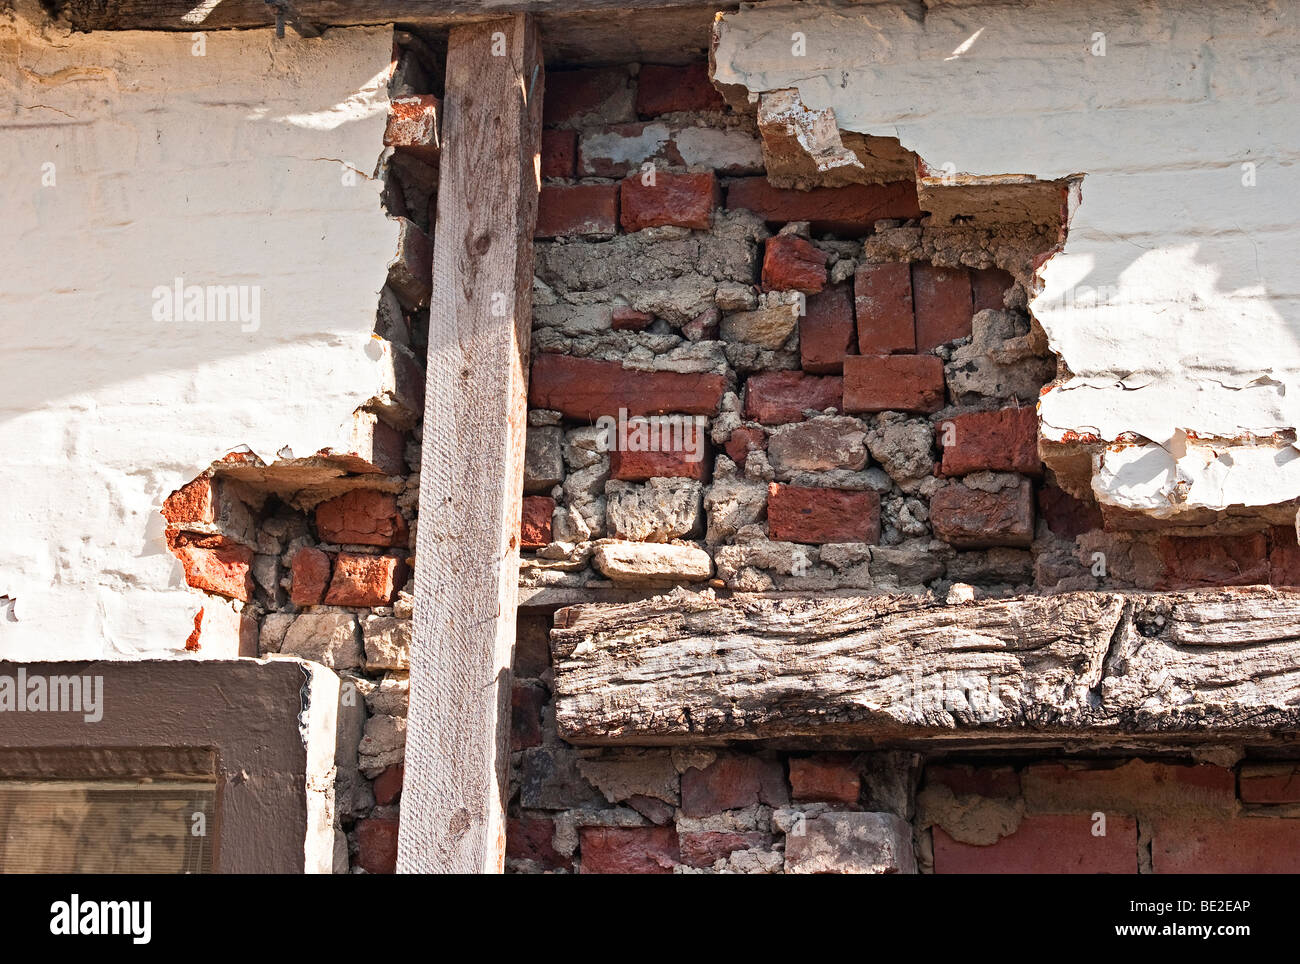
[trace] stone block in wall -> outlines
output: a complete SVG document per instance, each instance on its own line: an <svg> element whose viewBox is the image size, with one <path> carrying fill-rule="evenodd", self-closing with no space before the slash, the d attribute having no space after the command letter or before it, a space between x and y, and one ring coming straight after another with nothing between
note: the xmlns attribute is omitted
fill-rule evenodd
<svg viewBox="0 0 1300 964"><path fill-rule="evenodd" d="M880 496L875 491L852 491L828 488L815 488L771 483L768 495L768 525L771 536L774 540L811 544L828 543L877 543L880 536Z"/></svg>
<svg viewBox="0 0 1300 964"><path fill-rule="evenodd" d="M844 362L844 409L849 412L868 413L891 411L926 413L937 411L944 405L944 365L938 357L930 355L847 356Z"/></svg>
<svg viewBox="0 0 1300 964"><path fill-rule="evenodd" d="M336 558L332 577L324 602L328 605L364 607L386 606L391 604L398 591L406 581L408 569L403 559L395 556L340 552Z"/></svg>
<svg viewBox="0 0 1300 964"><path fill-rule="evenodd" d="M982 548L998 546L1027 547L1032 542L1034 527L1032 488L1027 479L1021 479L1018 483L995 491L986 491L955 483L943 487L933 495L930 505L930 519L936 537L958 548Z"/></svg>
<svg viewBox="0 0 1300 964"><path fill-rule="evenodd" d="M1014 472L1038 476L1042 469L1037 450L1038 420L1035 410L1029 407L1015 407L995 411L960 414L944 420L936 425L936 438L943 447L941 471L944 475L957 476L985 470Z"/></svg>
<svg viewBox="0 0 1300 964"><path fill-rule="evenodd" d="M610 540L597 543L594 553L594 563L597 569L608 578L618 584L657 586L680 582L697 582L711 577L713 569L709 554L692 545L643 543Z"/></svg>
<svg viewBox="0 0 1300 964"><path fill-rule="evenodd" d="M338 544L406 547L409 539L408 525L398 508L395 494L371 489L355 489L317 505L314 514L316 526L322 540Z"/></svg>
<svg viewBox="0 0 1300 964"><path fill-rule="evenodd" d="M713 172L678 174L655 170L653 178L644 177L641 173L635 173L621 181L620 221L624 231L633 232L652 227L672 225L707 231L712 223L712 215L719 202L719 187Z"/></svg>
<svg viewBox="0 0 1300 964"><path fill-rule="evenodd" d="M605 485L607 530L611 537L639 542L665 543L675 539L689 538L703 534L702 484L690 479L654 478L643 484L630 483L613 480Z"/></svg>
<svg viewBox="0 0 1300 964"><path fill-rule="evenodd" d="M759 373L750 377L745 384L744 412L746 417L765 425L773 425L803 420L806 410L821 412L828 408L843 409L843 378L836 376L816 376L793 371Z"/></svg>
<svg viewBox="0 0 1300 964"><path fill-rule="evenodd" d="M298 615L290 626L279 649L280 655L295 656L316 661L327 667L338 670L358 668L363 664L364 657L357 617L351 613L319 612Z"/></svg>
<svg viewBox="0 0 1300 964"><path fill-rule="evenodd" d="M266 615L262 618L259 629L259 636L258 655L264 655L279 652L289 628L295 617L293 613L285 613L273 612Z"/></svg>
<svg viewBox="0 0 1300 964"><path fill-rule="evenodd" d="M913 297L916 321L916 350L924 351L972 334L972 318L974 313L969 272L963 268L940 267L919 261L911 266Z"/></svg>
<svg viewBox="0 0 1300 964"><path fill-rule="evenodd" d="M409 666L413 624L411 620L387 616L370 615L363 619L361 625L365 657L364 665L367 672L390 670L408 670Z"/></svg>
<svg viewBox="0 0 1300 964"><path fill-rule="evenodd" d="M544 687L536 684L524 682L512 683L511 694L511 750L516 751L541 745L543 738L543 710L549 699L549 691Z"/></svg>
<svg viewBox="0 0 1300 964"><path fill-rule="evenodd" d="M827 280L827 255L804 238L783 234L771 238L766 242L761 277L763 290L793 290L815 295L825 287Z"/></svg>
<svg viewBox="0 0 1300 964"><path fill-rule="evenodd" d="M529 388L529 405L556 410L571 418L594 421L602 416L617 418L621 409L629 416L675 413L710 416L715 413L727 387L726 379L723 375L626 370L620 363L542 353L533 360Z"/></svg>
<svg viewBox="0 0 1300 964"><path fill-rule="evenodd" d="M617 234L619 203L619 186L615 184L543 184L539 196L535 238L606 236Z"/></svg>
<svg viewBox="0 0 1300 964"><path fill-rule="evenodd" d="M759 306L752 310L726 314L722 317L719 329L721 338L728 342L740 342L771 350L781 349L796 329L800 315L800 300L797 295L787 295L783 293L773 293L764 297Z"/></svg>
<svg viewBox="0 0 1300 964"><path fill-rule="evenodd" d="M563 481L564 475L563 450L564 434L562 426L529 426L526 435L524 470L524 493L529 494L547 493L552 488Z"/></svg>
<svg viewBox="0 0 1300 964"><path fill-rule="evenodd" d="M528 809L559 810L587 807L604 807L606 802L602 794L588 783L578 769L578 757L575 751L565 746L539 746L525 749L522 754L520 769L520 805Z"/></svg>
<svg viewBox="0 0 1300 964"><path fill-rule="evenodd" d="M702 61L682 66L642 64L637 79L636 113L643 116L655 116L667 113L687 111L723 111L726 103L711 82L707 62Z"/></svg>
<svg viewBox="0 0 1300 964"><path fill-rule="evenodd" d="M368 778L373 779L389 767L404 762L407 721L404 716L373 715L367 719L359 746L359 757L360 769Z"/></svg>
<svg viewBox="0 0 1300 964"><path fill-rule="evenodd" d="M625 67L601 67L585 69L547 71L542 123L547 127L575 128L590 124L608 124L635 120L635 84Z"/></svg>
<svg viewBox="0 0 1300 964"><path fill-rule="evenodd" d="M864 355L882 355L914 352L917 347L910 266L905 263L862 264L857 268L854 278L854 296L859 352Z"/></svg>
<svg viewBox="0 0 1300 964"><path fill-rule="evenodd" d="M846 416L817 416L806 421L779 426L772 431L767 441L768 459L779 480L788 481L792 475L802 472L821 472L840 469L858 472L867 465L866 427L860 419Z"/></svg>
<svg viewBox="0 0 1300 964"><path fill-rule="evenodd" d="M878 219L915 218L920 216L915 181L906 180L877 184L857 184L832 188L816 188L806 191L772 187L766 177L739 178L729 184L726 195L726 208L752 210L770 223L809 221L813 231L863 235Z"/></svg>
<svg viewBox="0 0 1300 964"><path fill-rule="evenodd" d="M864 812L827 812L806 819L796 824L786 836L785 867L787 873L808 874L819 873L862 874L917 873L911 824L892 813Z"/></svg>
<svg viewBox="0 0 1300 964"><path fill-rule="evenodd" d="M848 284L834 284L806 299L806 310L799 322L800 367L806 372L816 374L838 374L842 372L844 356L856 352L856 339L853 301Z"/></svg>
<svg viewBox="0 0 1300 964"><path fill-rule="evenodd" d="M398 217L393 219L398 227L396 252L388 267L388 286L394 291L403 307L408 310L414 310L428 306L432 288L432 271L433 243L430 237L408 218Z"/></svg>

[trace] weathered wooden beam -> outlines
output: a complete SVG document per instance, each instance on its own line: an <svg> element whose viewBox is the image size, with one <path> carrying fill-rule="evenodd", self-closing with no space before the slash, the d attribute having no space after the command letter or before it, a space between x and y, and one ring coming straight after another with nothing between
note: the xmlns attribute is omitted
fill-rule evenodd
<svg viewBox="0 0 1300 964"><path fill-rule="evenodd" d="M479 0L287 0L286 19L318 27L394 23L419 24L434 26L501 17L518 13L573 13L698 6L707 6L696 0L494 0L486 3ZM275 6L263 0L56 0L54 8L76 30L207 30L274 26L277 14Z"/></svg>
<svg viewBox="0 0 1300 964"><path fill-rule="evenodd" d="M437 223L435 231L416 569L415 622L398 869L402 871L493 872L503 867L509 731L510 669L515 630L533 264L532 243L539 187L538 162L544 77L537 28L531 16L522 16L453 28L449 39Z"/></svg>
<svg viewBox="0 0 1300 964"><path fill-rule="evenodd" d="M1264 742L1300 727L1300 591L1243 588L1162 594L1073 593L947 606L910 597L802 599L737 596L723 600L682 590L644 602L576 606L558 611L552 636L558 728L563 738L579 745L709 743L740 739L841 738L900 743L939 740L997 745L1077 738L1132 745L1233 739Z"/></svg>

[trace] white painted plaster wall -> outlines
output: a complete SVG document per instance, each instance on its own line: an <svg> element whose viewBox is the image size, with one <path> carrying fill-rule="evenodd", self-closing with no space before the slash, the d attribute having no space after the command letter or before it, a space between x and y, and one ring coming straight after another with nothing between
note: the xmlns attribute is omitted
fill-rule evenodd
<svg viewBox="0 0 1300 964"><path fill-rule="evenodd" d="M764 6L724 15L720 29L715 80L757 92L797 87L809 108L833 108L841 129L897 138L935 170L948 163L968 174L1086 175L1065 248L1041 273L1043 289L1030 306L1075 377L1041 399L1043 436L1059 440L1069 432L1096 434L1108 442L1133 431L1151 443L1108 451L1094 472L1093 489L1104 502L1165 516L1188 508L1269 505L1300 497L1300 462L1295 446L1269 438L1300 426L1300 245L1296 201L1300 194L1300 79L1300 4L1243 2L1029 0L1019 3L854 4L833 8L811 3ZM1236 441L1186 444L1187 433ZM1254 164L1255 186L1245 186L1243 164ZM801 33L807 53L794 54Z"/></svg>
<svg viewBox="0 0 1300 964"><path fill-rule="evenodd" d="M207 33L202 57L189 34L61 34L0 14L0 435L0 597L0 659L122 657L181 648L206 597L186 588L180 566L165 549L159 505L168 494L230 450L245 444L269 462L285 446L302 455L341 441L350 413L380 388L384 372L369 338L397 231L380 209L379 183L364 176L345 179L346 164L370 176L382 149L391 29L336 29L313 41L266 31ZM236 322L156 322L152 290L179 277L189 284L260 285L260 327L246 332ZM53 164L55 184L42 186L47 164Z"/></svg>

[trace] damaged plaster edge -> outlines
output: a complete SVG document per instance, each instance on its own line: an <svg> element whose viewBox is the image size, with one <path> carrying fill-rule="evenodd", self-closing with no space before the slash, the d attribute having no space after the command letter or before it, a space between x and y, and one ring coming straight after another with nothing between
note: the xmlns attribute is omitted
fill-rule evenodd
<svg viewBox="0 0 1300 964"><path fill-rule="evenodd" d="M304 873L333 874L335 853L335 766L338 711L341 695L341 683L337 673L317 663L292 657L304 675L300 695L299 732L305 755L306 824L304 830ZM263 664L271 660L258 660Z"/></svg>

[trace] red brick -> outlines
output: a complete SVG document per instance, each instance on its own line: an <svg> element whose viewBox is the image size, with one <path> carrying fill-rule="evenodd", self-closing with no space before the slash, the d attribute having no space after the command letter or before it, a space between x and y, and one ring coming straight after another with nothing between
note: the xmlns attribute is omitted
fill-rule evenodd
<svg viewBox="0 0 1300 964"><path fill-rule="evenodd" d="M615 330L642 330L649 326L654 320L654 315L623 306L613 308L611 319L611 327Z"/></svg>
<svg viewBox="0 0 1300 964"><path fill-rule="evenodd" d="M511 750L517 751L528 747L539 746L542 742L542 713L548 698L548 692L544 687L529 683L516 683L512 685L511 700L512 709L511 720Z"/></svg>
<svg viewBox="0 0 1300 964"><path fill-rule="evenodd" d="M991 268L972 271L970 275L972 291L973 312L977 313L985 309L1004 309L1004 295L1007 289L1013 286L1014 280L1011 274L1000 269Z"/></svg>
<svg viewBox="0 0 1300 964"><path fill-rule="evenodd" d="M928 413L936 411L944 405L945 389L943 362L938 357L931 355L860 355L846 357L844 363L844 409L848 412L868 412L897 411Z"/></svg>
<svg viewBox="0 0 1300 964"><path fill-rule="evenodd" d="M399 97L391 100L383 142L386 147L394 147L397 151L409 154L431 164L436 163L440 152L438 121L440 102L432 93Z"/></svg>
<svg viewBox="0 0 1300 964"><path fill-rule="evenodd" d="M571 178L575 175L577 152L577 132L573 130L544 130L542 134L540 154L541 177L546 178Z"/></svg>
<svg viewBox="0 0 1300 964"><path fill-rule="evenodd" d="M543 238L586 235L612 235L617 233L618 213L618 184L543 184L539 196L537 222L534 238Z"/></svg>
<svg viewBox="0 0 1300 964"><path fill-rule="evenodd" d="M684 337L693 342L717 339L721 316L719 309L715 307L710 307L699 313L688 322L682 325L681 332Z"/></svg>
<svg viewBox="0 0 1300 964"><path fill-rule="evenodd" d="M399 819L387 817L370 817L357 821L355 833L358 845L357 864L369 873L376 874L392 874L396 872L397 850Z"/></svg>
<svg viewBox="0 0 1300 964"><path fill-rule="evenodd" d="M920 217L915 181L898 181L885 184L860 184L831 188L816 188L806 191L773 187L764 176L735 179L728 187L726 205L728 209L749 209L770 222L811 221L813 231L853 234L863 234L879 219Z"/></svg>
<svg viewBox="0 0 1300 964"><path fill-rule="evenodd" d="M883 264L862 264L854 274L855 302L859 351L865 355L883 355L915 352L916 342L910 266L904 262Z"/></svg>
<svg viewBox="0 0 1300 964"><path fill-rule="evenodd" d="M1239 776L1240 798L1244 803L1269 804L1300 803L1300 765L1290 763L1276 764L1243 765Z"/></svg>
<svg viewBox="0 0 1300 964"><path fill-rule="evenodd" d="M404 764L395 764L386 768L373 782L373 791L377 805L385 806L396 803L400 798L403 787L404 775Z"/></svg>
<svg viewBox="0 0 1300 964"><path fill-rule="evenodd" d="M916 347L918 351L925 351L953 340L971 335L973 310L970 274L966 269L944 268L921 262L912 265L912 282L916 327Z"/></svg>
<svg viewBox="0 0 1300 964"><path fill-rule="evenodd" d="M766 241L762 271L762 287L766 290L796 290L811 294L819 292L825 287L827 279L826 263L827 255L803 238L791 235L778 235Z"/></svg>
<svg viewBox="0 0 1300 964"><path fill-rule="evenodd" d="M628 73L621 66L563 71L548 71L545 80L545 93L543 101L543 123L549 127L570 127L588 122L607 123L631 120L632 98L627 91L630 81Z"/></svg>
<svg viewBox="0 0 1300 964"><path fill-rule="evenodd" d="M788 761L793 800L838 803L857 805L859 801L860 776L852 754L819 754L811 757L793 757Z"/></svg>
<svg viewBox="0 0 1300 964"><path fill-rule="evenodd" d="M761 429L746 427L742 427L734 430L729 437L725 446L726 455L738 466L743 467L750 451L762 450L766 448L767 435Z"/></svg>
<svg viewBox="0 0 1300 964"><path fill-rule="evenodd" d="M1300 587L1300 548L1297 544L1296 530L1292 527L1272 527L1269 534L1269 581L1272 586Z"/></svg>
<svg viewBox="0 0 1300 964"><path fill-rule="evenodd" d="M214 490L219 484L209 477L202 476L191 481L172 493L164 500L161 511L167 521L173 525L192 524L210 524L215 522L218 513L214 506L220 499Z"/></svg>
<svg viewBox="0 0 1300 964"><path fill-rule="evenodd" d="M247 602L253 594L254 584L251 572L253 553L250 549L223 536L192 535L169 529L166 534L169 549L182 564L187 584L203 591Z"/></svg>
<svg viewBox="0 0 1300 964"><path fill-rule="evenodd" d="M878 543L880 535L880 495L873 491L854 491L825 488L790 486L773 483L769 485L768 506L768 525L772 540L813 544L828 543Z"/></svg>
<svg viewBox="0 0 1300 964"><path fill-rule="evenodd" d="M940 489L932 497L930 507L931 523L936 537L958 548L968 549L1001 546L1026 547L1032 542L1034 526L1031 485L1024 479L1017 487L988 492L968 488L957 483Z"/></svg>
<svg viewBox="0 0 1300 964"><path fill-rule="evenodd" d="M676 413L698 415L714 415L727 387L726 379L723 375L664 372L647 372L624 369L619 363L544 353L533 359L529 388L529 403L532 407L557 410L571 418L593 421L602 416L618 417L620 409L625 409L629 416Z"/></svg>
<svg viewBox="0 0 1300 964"><path fill-rule="evenodd" d="M1262 532L1235 536L1185 537L1168 536L1161 538L1157 549L1166 569L1158 588L1173 589L1268 583L1270 575L1266 535Z"/></svg>
<svg viewBox="0 0 1300 964"><path fill-rule="evenodd" d="M1136 815L1172 809L1233 811L1236 807L1236 776L1231 769L1203 764L1175 764L1132 759L1118 766L1054 763L1029 766L1020 775L1027 807L1034 811L1066 813L1119 812Z"/></svg>
<svg viewBox="0 0 1300 964"><path fill-rule="evenodd" d="M1152 843L1152 862L1154 873L1161 874L1209 873L1224 874L1288 874L1300 872L1300 819L1244 816L1235 819L1209 820L1198 818L1157 818Z"/></svg>
<svg viewBox="0 0 1300 964"><path fill-rule="evenodd" d="M769 426L803 420L803 411L809 409L819 411L829 408L842 409L844 379L838 376L815 376L793 371L776 371L757 374L747 380L745 394L745 417Z"/></svg>
<svg viewBox="0 0 1300 964"><path fill-rule="evenodd" d="M985 797L1012 799L1020 795L1021 784L1018 772L1010 767L989 767L958 764L943 764L928 766L925 771L925 784L947 786L954 795L975 795Z"/></svg>
<svg viewBox="0 0 1300 964"><path fill-rule="evenodd" d="M1033 475L1039 474L1042 468L1037 449L1038 419L1034 409L1025 407L956 415L936 426L936 437L941 445L945 439L952 438L953 444L943 448L941 473L948 476L963 475L984 470L1016 472Z"/></svg>
<svg viewBox="0 0 1300 964"><path fill-rule="evenodd" d="M938 874L1133 874L1137 873L1137 826L1134 818L1107 814L1105 836L1092 836L1093 822L1090 814L1072 815L1026 815L1015 832L988 846L978 846L955 841L940 827L933 828L934 872Z"/></svg>
<svg viewBox="0 0 1300 964"><path fill-rule="evenodd" d="M666 113L682 111L722 111L726 104L710 80L707 62L702 61L684 66L641 65L637 80L636 110L640 116L655 116Z"/></svg>
<svg viewBox="0 0 1300 964"><path fill-rule="evenodd" d="M790 801L782 763L754 755L723 753L705 768L688 767L682 775L681 782L682 812L689 817L700 817L759 804L781 807Z"/></svg>
<svg viewBox="0 0 1300 964"><path fill-rule="evenodd" d="M1064 538L1074 538L1081 534L1102 528L1103 520L1101 509L1095 502L1079 500L1054 484L1042 486L1038 493L1038 503L1039 511L1053 533Z"/></svg>
<svg viewBox="0 0 1300 964"><path fill-rule="evenodd" d="M847 284L837 284L807 298L806 311L799 323L799 339L802 369L806 372L820 374L841 374L845 355L853 353L855 348L855 328L852 296Z"/></svg>
<svg viewBox="0 0 1300 964"><path fill-rule="evenodd" d="M571 862L556 851L553 846L554 820L544 817L523 816L507 818L506 856L513 859L534 861L548 870L571 867Z"/></svg>
<svg viewBox="0 0 1300 964"><path fill-rule="evenodd" d="M405 581L408 571L404 561L394 556L341 552L336 559L332 578L324 602L328 605L371 607L390 605Z"/></svg>
<svg viewBox="0 0 1300 964"><path fill-rule="evenodd" d="M296 606L309 606L321 604L331 577L331 560L328 554L316 548L305 547L300 549L294 554L291 564L291 601Z"/></svg>
<svg viewBox="0 0 1300 964"><path fill-rule="evenodd" d="M552 541L552 519L555 506L555 499L544 496L525 496L522 502L520 547L527 549L544 547Z"/></svg>
<svg viewBox="0 0 1300 964"><path fill-rule="evenodd" d="M357 489L317 505L315 512L316 525L322 540L339 544L357 544L381 546L406 546L409 539L408 525L398 509L395 495L370 489Z"/></svg>
<svg viewBox="0 0 1300 964"><path fill-rule="evenodd" d="M704 230L710 228L713 209L718 205L718 186L714 173L676 174L656 170L653 184L645 184L641 173L636 173L621 181L621 222L625 231L634 232L648 227L671 225Z"/></svg>
<svg viewBox="0 0 1300 964"><path fill-rule="evenodd" d="M714 831L710 832L688 832L680 834L681 862L691 867L710 868L718 859L724 859L735 851L770 847L772 840L770 835L759 831L739 832Z"/></svg>
<svg viewBox="0 0 1300 964"><path fill-rule="evenodd" d="M681 861L677 832L673 826L657 827L584 827L579 830L581 873L652 874L671 874L673 867Z"/></svg>
<svg viewBox="0 0 1300 964"><path fill-rule="evenodd" d="M652 478L678 477L707 481L712 460L708 435L704 425L688 422L668 433L666 439L661 438L659 451L641 451L623 450L616 447L610 451L610 477L617 480L639 482ZM636 429L629 425L629 436Z"/></svg>

